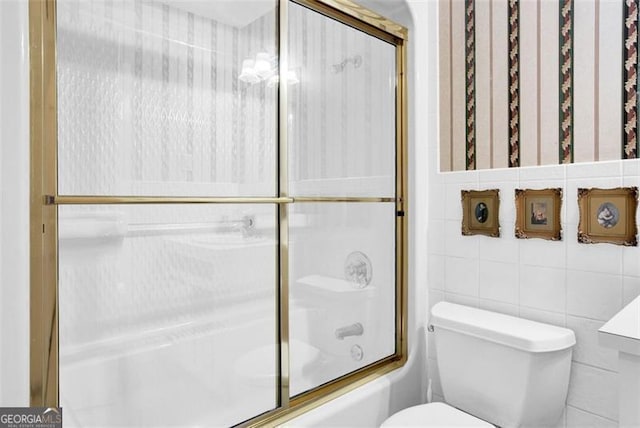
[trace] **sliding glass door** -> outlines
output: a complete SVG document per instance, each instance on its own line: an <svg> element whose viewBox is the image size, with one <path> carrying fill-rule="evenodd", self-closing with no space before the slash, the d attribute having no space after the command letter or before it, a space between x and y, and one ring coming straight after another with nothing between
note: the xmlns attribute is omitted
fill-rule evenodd
<svg viewBox="0 0 640 428"><path fill-rule="evenodd" d="M374 14L338 2L258 0L94 0L31 1L32 77L32 274L32 405L64 407L65 426L222 426L269 423L363 377L387 372L405 363L406 270L404 58L406 30Z"/></svg>
<svg viewBox="0 0 640 428"><path fill-rule="evenodd" d="M289 68L299 77L301 84L290 89L288 130L290 193L296 202L290 209L290 325L291 395L303 393L389 356L395 354L396 182L396 50L395 46L301 5L291 4L289 10Z"/></svg>
<svg viewBox="0 0 640 428"><path fill-rule="evenodd" d="M247 82L242 67L257 58L270 77L277 75L276 1L256 1L251 8L242 8L235 2L57 1L57 124L58 194L68 199L58 207L60 350L60 404L64 409L66 426L231 426L278 407L279 350L277 313L278 267L277 205L259 197L276 197L277 87L266 80ZM185 197L245 197L247 203L235 204L221 200L192 205ZM136 204L135 196L150 197L146 204ZM255 361L260 361L262 370L255 370Z"/></svg>

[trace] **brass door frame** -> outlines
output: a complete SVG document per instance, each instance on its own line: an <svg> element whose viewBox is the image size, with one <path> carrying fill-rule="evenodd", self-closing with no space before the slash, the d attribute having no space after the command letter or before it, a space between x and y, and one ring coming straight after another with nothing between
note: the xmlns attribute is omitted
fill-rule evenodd
<svg viewBox="0 0 640 428"><path fill-rule="evenodd" d="M278 122L277 197L159 197L137 196L72 196L57 194L57 104L56 81L56 23L55 0L29 0L30 38L30 130L31 134L30 239L30 406L55 407L59 405L58 281L57 210L58 205L89 204L218 204L241 203L278 204L279 235L277 308L280 357L279 407L242 424L246 426L264 426L284 422L404 365L407 359L408 204L407 177L407 29L349 0L278 0L278 34L280 82L286 81L288 54L288 5L291 1L394 45L396 50L396 197L290 197L288 186L287 85L278 85ZM287 204L308 202L323 203L341 202L358 203L396 202L396 350L393 355L293 398L289 398L289 332L288 326L289 296L288 264L289 260Z"/></svg>

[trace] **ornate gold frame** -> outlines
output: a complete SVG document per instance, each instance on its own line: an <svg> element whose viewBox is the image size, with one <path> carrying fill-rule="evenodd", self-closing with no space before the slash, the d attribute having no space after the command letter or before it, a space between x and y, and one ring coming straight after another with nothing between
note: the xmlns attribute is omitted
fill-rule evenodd
<svg viewBox="0 0 640 428"><path fill-rule="evenodd" d="M483 191L469 190L461 190L461 199L463 212L462 225L462 235L468 236L471 235L485 235L491 237L500 237L499 210L499 189L492 189ZM485 215L483 222L479 221L473 211L483 203Z"/></svg>
<svg viewBox="0 0 640 428"><path fill-rule="evenodd" d="M30 211L31 268L30 315L30 405L35 406L56 407L59 403L58 351L57 206L73 204L100 204L195 203L204 204L227 203L275 203L279 206L280 246L277 265L280 286L278 293L280 320L278 324L281 352L280 364L279 407L270 412L245 422L243 426L275 425L286 421L404 365L407 359L407 289L408 271L407 164L407 29L348 0L289 0L392 44L396 49L396 197L347 198L343 197L294 198L289 195L287 171L287 85L279 85L278 196L267 198L82 196L57 195L57 105L56 82L56 14L55 0L29 0L30 23L31 123L31 188ZM396 350L393 355L308 392L289 399L289 341L288 320L289 290L288 263L289 257L287 204L309 202L323 203L336 202L360 203L396 202ZM278 0L278 35L285 35L288 27L288 1ZM279 37L281 82L286 80L288 43L287 37Z"/></svg>
<svg viewBox="0 0 640 428"><path fill-rule="evenodd" d="M515 189L516 220L515 229L515 237L521 239L534 238L538 238L550 240L561 240L561 219L562 189L558 188L550 188L541 190L527 189ZM544 224L536 224L531 220L532 212L528 210L528 202L530 207L536 201L551 205L544 220ZM547 224L547 220L550 216L549 224Z"/></svg>
<svg viewBox="0 0 640 428"><path fill-rule="evenodd" d="M580 214L577 237L579 242L587 244L602 243L608 243L626 246L638 246L636 214L638 203L638 187L621 187L612 189L584 188L578 188L578 202ZM624 203L622 207L616 206L616 212L612 217L614 221L608 221L606 217L600 217L603 207L613 200Z"/></svg>

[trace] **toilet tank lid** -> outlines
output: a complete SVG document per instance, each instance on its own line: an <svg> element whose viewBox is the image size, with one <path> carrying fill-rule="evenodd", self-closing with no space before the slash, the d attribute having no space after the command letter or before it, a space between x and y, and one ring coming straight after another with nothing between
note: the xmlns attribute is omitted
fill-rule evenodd
<svg viewBox="0 0 640 428"><path fill-rule="evenodd" d="M435 327L454 331L530 352L545 352L561 350L571 347L576 343L574 332L570 329L559 327L502 314L447 302L439 302L431 309L431 324Z"/></svg>

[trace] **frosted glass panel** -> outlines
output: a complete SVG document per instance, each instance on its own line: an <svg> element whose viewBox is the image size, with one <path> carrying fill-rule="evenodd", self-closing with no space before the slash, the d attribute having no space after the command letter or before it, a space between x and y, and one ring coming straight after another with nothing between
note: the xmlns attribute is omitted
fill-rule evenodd
<svg viewBox="0 0 640 428"><path fill-rule="evenodd" d="M395 349L395 204L369 204L365 203L321 204L304 203L291 208L290 257L290 362L291 395L296 395L393 354Z"/></svg>
<svg viewBox="0 0 640 428"><path fill-rule="evenodd" d="M113 205L109 206L63 206L59 208L60 401L65 410L65 426L230 426L277 407L277 382L276 255L276 208L271 205L158 205L132 206Z"/></svg>
<svg viewBox="0 0 640 428"><path fill-rule="evenodd" d="M271 196L275 194L277 87L270 78L277 66L275 0L169 1L165 2L117 0L58 0L57 5L57 77L58 99L59 194L79 195L224 196Z"/></svg>
<svg viewBox="0 0 640 428"><path fill-rule="evenodd" d="M292 77L288 82L289 96L289 123L288 128L290 163L291 193L298 196L395 196L395 130L396 50L392 45L298 5L290 3L289 30L289 72Z"/></svg>

